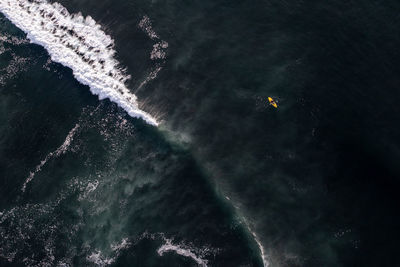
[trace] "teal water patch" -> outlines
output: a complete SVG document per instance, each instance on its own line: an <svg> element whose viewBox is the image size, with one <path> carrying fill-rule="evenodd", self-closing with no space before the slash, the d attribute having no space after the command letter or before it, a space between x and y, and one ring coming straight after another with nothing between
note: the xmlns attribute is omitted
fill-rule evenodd
<svg viewBox="0 0 400 267"><path fill-rule="evenodd" d="M213 203L213 196L207 188L193 165L186 155L172 150L153 130L139 125L135 127L127 116L111 106L101 106L84 109L78 121L75 135L64 154L48 161L29 184L14 208L3 210L1 216L2 256L16 263L22 258L31 265L40 264L50 264L107 265L123 261L119 256L123 254L127 257L137 249L136 243L144 239L153 240L158 247L152 252L146 252L155 259L149 261L166 266L163 253L157 253L157 249L164 246L169 251L176 251L178 256L167 255L170 267L181 261L182 254L187 263L199 261L209 262L250 262L255 261L245 254L238 238L241 234L239 230L230 228L229 212L224 212L222 207ZM232 243L242 252L228 261L224 255L233 253ZM14 239L15 231L19 231L22 235L18 239ZM31 253L36 256L28 257Z"/></svg>

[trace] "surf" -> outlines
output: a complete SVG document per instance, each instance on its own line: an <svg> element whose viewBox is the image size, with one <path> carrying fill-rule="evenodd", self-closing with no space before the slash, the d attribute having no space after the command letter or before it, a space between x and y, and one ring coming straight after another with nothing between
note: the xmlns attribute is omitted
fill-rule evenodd
<svg viewBox="0 0 400 267"><path fill-rule="evenodd" d="M126 87L125 83L130 77L115 58L114 42L112 38L104 32L94 19L89 16L85 17L81 14L70 14L67 9L58 3L49 3L45 0L0 0L0 10L13 24L26 33L30 42L41 46L45 48L53 61L72 69L74 77L81 83L88 86L93 94L98 96L100 100L107 99L115 103L127 112L131 117L140 118L152 125L158 126L157 120L149 114L139 108L136 96Z"/></svg>

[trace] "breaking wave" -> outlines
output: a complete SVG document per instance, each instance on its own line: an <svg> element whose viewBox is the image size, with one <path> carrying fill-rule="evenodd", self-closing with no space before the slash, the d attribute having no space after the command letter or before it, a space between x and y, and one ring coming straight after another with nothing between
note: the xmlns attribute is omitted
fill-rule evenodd
<svg viewBox="0 0 400 267"><path fill-rule="evenodd" d="M100 26L90 16L84 17L80 14L70 14L65 7L58 3L49 3L45 0L0 0L0 10L10 21L27 34L27 37L31 42L45 47L53 61L71 68L76 79L83 84L89 86L92 93L98 96L100 100L107 98L114 102L126 111L130 116L144 119L147 123L157 126L157 121L149 114L139 109L136 96L130 92L124 83L131 77L119 66L119 62L114 57L115 52L113 39L102 31ZM159 48L155 56L163 56Z"/></svg>

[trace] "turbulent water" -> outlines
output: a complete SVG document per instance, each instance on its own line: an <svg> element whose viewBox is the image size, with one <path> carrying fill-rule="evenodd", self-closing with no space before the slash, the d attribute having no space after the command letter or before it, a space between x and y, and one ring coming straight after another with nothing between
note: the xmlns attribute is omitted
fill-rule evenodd
<svg viewBox="0 0 400 267"><path fill-rule="evenodd" d="M113 49L113 40L101 30L99 25L88 15L85 19L81 14L75 15L71 15L63 6L58 3L49 3L45 0L32 1L22 0L2 0L0 6L0 11L5 15L18 27L22 30L27 33L27 38L32 42L44 46L50 55L52 60L71 68L77 80L90 87L91 91L101 99L108 98L126 110L131 116L145 119L148 123L157 125L157 121L149 115L139 109L135 97L124 84L129 77L118 65L120 64L113 58L115 52Z"/></svg>
<svg viewBox="0 0 400 267"><path fill-rule="evenodd" d="M0 266L350 266L398 266L400 262L397 256L400 217L397 210L400 149L399 75L400 71L399 3L391 1L266 1L240 2L220 0L191 2L180 1L104 0L0 0ZM268 97L272 97L278 102L278 109L268 104Z"/></svg>

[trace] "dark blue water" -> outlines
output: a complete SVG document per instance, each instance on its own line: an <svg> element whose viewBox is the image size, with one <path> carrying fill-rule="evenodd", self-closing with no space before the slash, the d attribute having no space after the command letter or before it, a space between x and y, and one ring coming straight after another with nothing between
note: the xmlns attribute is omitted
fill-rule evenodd
<svg viewBox="0 0 400 267"><path fill-rule="evenodd" d="M324 1L258 1L252 2L212 1L71 1L58 1L71 12L92 16L115 41L116 58L132 77L126 86L138 96L139 106L162 122L157 128L130 116L110 100L100 100L76 80L70 69L51 61L48 53L43 47L29 43L25 34L2 15L0 22L0 265L7 266L267 266L398 266L397 241L400 237L398 208L400 117L398 103L400 99L399 4L393 1ZM168 42L165 58L151 59L150 54L158 40ZM138 24L147 16L158 39L151 38ZM266 102L269 95L278 102L277 110ZM160 69L154 79L146 80L155 69Z"/></svg>

